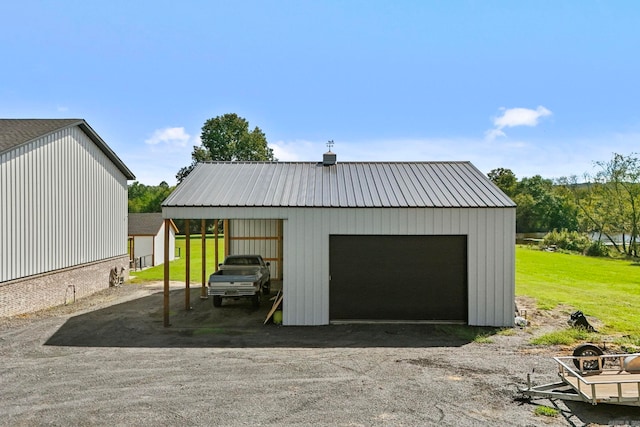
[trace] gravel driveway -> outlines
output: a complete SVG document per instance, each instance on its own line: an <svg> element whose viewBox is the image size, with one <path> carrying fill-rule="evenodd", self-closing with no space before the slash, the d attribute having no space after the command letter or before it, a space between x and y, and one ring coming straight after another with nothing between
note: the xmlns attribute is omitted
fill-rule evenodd
<svg viewBox="0 0 640 427"><path fill-rule="evenodd" d="M489 343L470 342L451 330L430 325L335 325L320 327L281 327L262 324L269 304L267 300L259 310L252 309L248 301L233 301L213 310L210 300L200 300L198 289L192 291L190 312L184 310L184 290L172 289L172 327L162 328L162 292L159 284L115 287L70 305L27 316L0 319L0 425L186 425L415 426L436 425L441 426L640 425L640 408L539 400L528 404L517 401L516 384L522 384L527 373L535 369L534 380L539 383L555 381L555 368L550 356L568 349L538 348L527 344L538 328L516 329L513 335L492 335ZM536 405L555 406L562 411L556 418L534 415ZM536 324L536 314L531 312L531 320Z"/></svg>

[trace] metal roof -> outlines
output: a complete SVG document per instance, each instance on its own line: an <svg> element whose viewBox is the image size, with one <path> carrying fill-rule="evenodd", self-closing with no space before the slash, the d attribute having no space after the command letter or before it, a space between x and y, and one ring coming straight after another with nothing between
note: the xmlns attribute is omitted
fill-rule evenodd
<svg viewBox="0 0 640 427"><path fill-rule="evenodd" d="M211 162L198 164L190 174L163 203L163 207L327 207L350 208L427 207L515 207L514 202L510 199L482 173L469 162L341 162L328 166L313 162Z"/></svg>
<svg viewBox="0 0 640 427"><path fill-rule="evenodd" d="M85 120L81 119L0 119L0 154L16 148L33 140L47 135L62 129L74 126L78 126L99 148L117 167L129 180L136 179L134 175L106 143L88 124Z"/></svg>

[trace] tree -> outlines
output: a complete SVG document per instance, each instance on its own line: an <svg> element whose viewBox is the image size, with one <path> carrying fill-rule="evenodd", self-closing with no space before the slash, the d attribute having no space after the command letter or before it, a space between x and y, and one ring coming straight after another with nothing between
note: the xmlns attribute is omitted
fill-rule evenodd
<svg viewBox="0 0 640 427"><path fill-rule="evenodd" d="M516 232L529 232L550 231L554 229L574 231L578 229L577 210L570 194L564 187L555 184L552 180L545 179L538 175L528 178L526 177L516 183L511 196L517 206L516 213ZM504 178L510 174L498 174ZM509 183L508 178L500 181Z"/></svg>
<svg viewBox="0 0 640 427"><path fill-rule="evenodd" d="M160 212L162 211L161 204L171 193L174 190L167 183L163 181L157 186L147 186L136 181L128 186L128 210L132 213L147 213Z"/></svg>
<svg viewBox="0 0 640 427"><path fill-rule="evenodd" d="M503 168L498 168L490 171L488 175L489 179L497 186L508 196L511 198L515 196L517 181L516 175L509 169Z"/></svg>
<svg viewBox="0 0 640 427"><path fill-rule="evenodd" d="M188 175L198 162L211 161L276 161L272 149L268 145L265 134L257 126L250 132L249 127L249 121L233 113L229 113L207 120L202 128L201 138L202 146L194 146L191 165L183 168L177 173L176 177L179 183Z"/></svg>
<svg viewBox="0 0 640 427"><path fill-rule="evenodd" d="M635 153L627 156L615 153L609 162L598 162L594 163L602 169L595 175L595 181L599 184L604 203L613 218L612 222L618 232L622 234L622 241L623 251L631 256L638 256L638 240L640 233L640 160ZM625 236L629 236L630 242L627 248Z"/></svg>
<svg viewBox="0 0 640 427"><path fill-rule="evenodd" d="M583 224L582 228L595 233L608 239L618 252L637 257L639 253L640 213L640 160L635 153L626 156L614 153L611 160L594 162L600 170L594 175L585 174L585 183L578 185L575 177L571 178L571 183L570 187L574 195L576 205L579 209L579 218ZM621 240L617 240L616 236L622 236Z"/></svg>

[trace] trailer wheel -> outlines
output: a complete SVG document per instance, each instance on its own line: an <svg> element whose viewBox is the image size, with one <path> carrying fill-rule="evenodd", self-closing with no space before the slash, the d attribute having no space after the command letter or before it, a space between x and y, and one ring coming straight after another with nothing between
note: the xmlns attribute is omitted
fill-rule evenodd
<svg viewBox="0 0 640 427"><path fill-rule="evenodd" d="M222 302L222 298L223 297L214 295L213 298L213 306L216 307L220 307Z"/></svg>
<svg viewBox="0 0 640 427"><path fill-rule="evenodd" d="M260 304L260 293L258 292L256 292L252 298L252 304L254 308L259 308Z"/></svg>
<svg viewBox="0 0 640 427"><path fill-rule="evenodd" d="M573 352L574 357L596 356L600 356L604 354L603 350L597 346L592 344L582 344L575 348ZM598 360L585 360L582 364L582 371L596 371L600 370ZM578 359L574 359L574 363L577 368L580 369L580 362Z"/></svg>

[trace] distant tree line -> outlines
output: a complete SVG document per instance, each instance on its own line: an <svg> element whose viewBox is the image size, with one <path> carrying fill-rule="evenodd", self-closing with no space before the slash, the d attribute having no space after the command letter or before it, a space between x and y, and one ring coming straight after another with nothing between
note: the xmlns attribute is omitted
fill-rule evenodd
<svg viewBox="0 0 640 427"><path fill-rule="evenodd" d="M517 204L516 217L516 231L521 233L532 232L548 232L556 230L594 234L598 241L608 242L617 252L638 258L640 226L640 160L635 152L627 156L614 153L611 160L595 162L597 172L593 174L586 174L580 179L574 176L551 180L536 176L519 180L510 169L501 168L492 170L487 176Z"/></svg>
<svg viewBox="0 0 640 427"><path fill-rule="evenodd" d="M175 187L170 187L164 180L157 186L147 186L136 181L128 186L128 211L131 213L143 213L160 212L162 211L161 204L171 193Z"/></svg>

